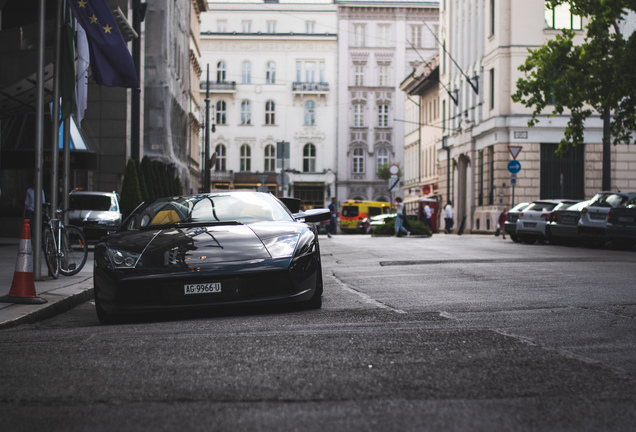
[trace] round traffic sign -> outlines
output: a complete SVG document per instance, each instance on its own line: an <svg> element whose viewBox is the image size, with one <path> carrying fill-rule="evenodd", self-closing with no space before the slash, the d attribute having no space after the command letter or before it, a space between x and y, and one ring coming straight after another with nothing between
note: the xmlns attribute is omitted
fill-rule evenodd
<svg viewBox="0 0 636 432"><path fill-rule="evenodd" d="M509 172L514 174L518 173L521 169L521 163L515 160L513 160L508 163L508 170Z"/></svg>
<svg viewBox="0 0 636 432"><path fill-rule="evenodd" d="M392 175L398 175L400 170L399 166L397 164L393 164L389 166L389 173Z"/></svg>

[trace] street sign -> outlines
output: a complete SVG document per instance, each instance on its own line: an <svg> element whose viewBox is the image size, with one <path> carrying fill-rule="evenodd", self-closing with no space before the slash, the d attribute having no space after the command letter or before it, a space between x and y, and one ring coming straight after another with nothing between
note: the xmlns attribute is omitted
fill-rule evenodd
<svg viewBox="0 0 636 432"><path fill-rule="evenodd" d="M399 174L400 170L399 166L397 164L393 164L389 166L389 172L392 176L396 176Z"/></svg>
<svg viewBox="0 0 636 432"><path fill-rule="evenodd" d="M393 190L393 189L399 182L399 177L396 175L391 175L388 186L389 186L389 191Z"/></svg>
<svg viewBox="0 0 636 432"><path fill-rule="evenodd" d="M510 182L511 185L514 186L517 184L517 179L516 175L513 174L511 177Z"/></svg>
<svg viewBox="0 0 636 432"><path fill-rule="evenodd" d="M276 158L279 159L289 159L290 157L290 142L281 141L276 143L277 144L276 149Z"/></svg>
<svg viewBox="0 0 636 432"><path fill-rule="evenodd" d="M519 161L513 160L508 163L508 171L513 174L514 174L518 173L521 169L521 165Z"/></svg>
<svg viewBox="0 0 636 432"><path fill-rule="evenodd" d="M522 146L514 145L508 145L509 152L510 152L512 156L515 161L522 148Z"/></svg>

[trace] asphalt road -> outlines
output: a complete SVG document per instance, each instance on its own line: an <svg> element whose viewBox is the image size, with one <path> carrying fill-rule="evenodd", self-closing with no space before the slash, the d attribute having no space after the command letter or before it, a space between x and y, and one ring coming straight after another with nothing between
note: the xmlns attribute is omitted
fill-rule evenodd
<svg viewBox="0 0 636 432"><path fill-rule="evenodd" d="M494 237L441 235L428 239L342 236L321 240L326 294L322 311L275 309L139 321L116 326L100 326L90 302L45 322L0 331L0 428L4 431L318 431L634 431L636 419L636 252L517 244Z"/></svg>

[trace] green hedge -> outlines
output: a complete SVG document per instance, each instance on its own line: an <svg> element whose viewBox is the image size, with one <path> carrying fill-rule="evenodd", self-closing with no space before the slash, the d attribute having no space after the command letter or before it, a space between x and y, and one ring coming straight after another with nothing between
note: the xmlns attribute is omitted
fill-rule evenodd
<svg viewBox="0 0 636 432"><path fill-rule="evenodd" d="M372 230L372 234L379 235L395 235L395 226L394 224L395 218L387 218L385 224L377 227ZM411 235L432 235L429 229L423 222L408 220L409 228L406 229L411 232Z"/></svg>

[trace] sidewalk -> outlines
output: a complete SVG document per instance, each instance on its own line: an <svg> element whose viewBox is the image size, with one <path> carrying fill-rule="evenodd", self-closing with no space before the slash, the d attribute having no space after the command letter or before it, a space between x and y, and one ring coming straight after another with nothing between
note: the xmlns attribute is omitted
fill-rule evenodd
<svg viewBox="0 0 636 432"><path fill-rule="evenodd" d="M90 247L86 265L78 274L70 277L60 275L58 279L54 279L48 276L43 256L41 256L42 280L35 281L36 295L48 301L43 304L32 305L28 304L0 303L0 329L8 328L49 318L93 298L93 251ZM15 270L18 254L20 238L0 238L0 297L9 293Z"/></svg>

